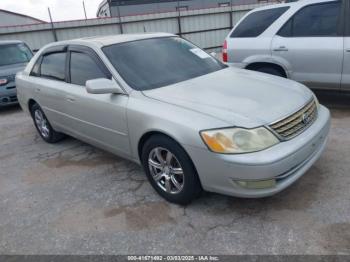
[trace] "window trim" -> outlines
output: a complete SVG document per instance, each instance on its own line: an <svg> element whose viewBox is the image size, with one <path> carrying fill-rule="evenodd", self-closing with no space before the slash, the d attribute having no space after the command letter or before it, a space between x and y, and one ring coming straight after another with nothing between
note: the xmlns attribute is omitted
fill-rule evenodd
<svg viewBox="0 0 350 262"><path fill-rule="evenodd" d="M42 76L41 71L42 64L43 60L44 57L50 55L50 54L61 53L66 53L66 62L67 64L67 54L68 54L67 50L68 46L66 45L58 45L60 46L56 46L50 47L43 51L35 62L33 66L29 75L33 77L36 77L50 80L55 81L62 82L66 82L67 78L66 71L66 64L65 66L65 79L63 80L53 79L48 77ZM39 74L37 75L34 74L33 71L35 67L38 63L40 63L39 68Z"/></svg>
<svg viewBox="0 0 350 262"><path fill-rule="evenodd" d="M344 1L336 0L338 1L331 1L327 2L317 3L306 5L296 11L280 28L277 32L276 35L281 37L288 38L315 38L334 37L343 37L344 35L344 22L345 24L344 17ZM294 22L294 17L300 13L300 12L306 8L313 6L317 6L329 4L334 3L338 3L336 2L340 3L341 7L340 12L340 18L339 23L337 27L337 35L335 36L321 36L323 35L317 36L294 36L293 31L291 36L281 36L280 33L285 26L286 25L291 21L292 23L292 30L294 26L293 20Z"/></svg>
<svg viewBox="0 0 350 262"><path fill-rule="evenodd" d="M112 79L113 77L112 73L109 70L97 53L91 48L86 46L76 45L70 45L68 48L67 54L66 67L67 83L79 86L83 86L82 85L78 85L71 82L71 52L84 54L91 58L105 75L107 79Z"/></svg>

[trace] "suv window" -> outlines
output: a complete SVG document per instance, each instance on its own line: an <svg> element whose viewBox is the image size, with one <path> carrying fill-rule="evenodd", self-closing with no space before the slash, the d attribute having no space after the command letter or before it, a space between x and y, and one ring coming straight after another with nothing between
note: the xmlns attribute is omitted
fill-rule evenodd
<svg viewBox="0 0 350 262"><path fill-rule="evenodd" d="M237 38L256 37L263 33L267 28L283 14L290 8L288 7L279 7L281 8L276 8L265 10L254 12L247 16L237 27L232 33L231 36L233 38Z"/></svg>
<svg viewBox="0 0 350 262"><path fill-rule="evenodd" d="M293 16L282 28L279 32L278 35L286 37L308 37L331 36L338 36L338 28L340 19L341 3L339 2L332 2L330 3L326 3L308 6L302 9Z"/></svg>
<svg viewBox="0 0 350 262"><path fill-rule="evenodd" d="M66 52L63 52L59 53L53 53L43 56L40 70L41 72L41 77L49 78L54 80L65 81L65 70L66 56Z"/></svg>
<svg viewBox="0 0 350 262"><path fill-rule="evenodd" d="M108 78L100 68L96 62L88 55L83 53L71 52L71 60L70 67L71 83L73 84L80 85L84 86L88 80L96 79L101 78Z"/></svg>

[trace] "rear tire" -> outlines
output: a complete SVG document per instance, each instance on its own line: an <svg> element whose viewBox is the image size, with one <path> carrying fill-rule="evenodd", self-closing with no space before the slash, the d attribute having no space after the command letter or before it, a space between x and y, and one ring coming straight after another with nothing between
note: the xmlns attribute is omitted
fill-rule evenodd
<svg viewBox="0 0 350 262"><path fill-rule="evenodd" d="M35 102L30 109L34 124L39 134L45 142L50 143L56 143L62 140L65 136L64 134L57 132L54 130L49 122L40 106L36 103Z"/></svg>
<svg viewBox="0 0 350 262"><path fill-rule="evenodd" d="M259 67L251 68L250 70L256 71L264 73L281 77L286 78L286 75L277 68L275 68L271 66L263 66Z"/></svg>
<svg viewBox="0 0 350 262"><path fill-rule="evenodd" d="M141 159L143 166L149 181L158 194L170 202L182 205L188 204L198 197L202 191L202 188L196 171L191 159L181 146L173 140L163 135L154 135L147 140L142 148Z"/></svg>

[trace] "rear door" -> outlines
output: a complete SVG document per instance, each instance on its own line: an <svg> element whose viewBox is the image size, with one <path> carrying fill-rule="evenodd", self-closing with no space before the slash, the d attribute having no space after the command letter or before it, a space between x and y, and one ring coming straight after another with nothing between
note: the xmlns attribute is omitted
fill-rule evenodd
<svg viewBox="0 0 350 262"><path fill-rule="evenodd" d="M240 63L250 56L255 55L265 55L270 56L271 37L264 37L263 33L278 19L290 8L288 7L279 7L277 8L272 8L264 10L254 11L246 16L234 29L226 40L228 57L226 62L233 63Z"/></svg>
<svg viewBox="0 0 350 262"><path fill-rule="evenodd" d="M288 61L292 79L303 83L311 88L324 89L334 89L339 90L341 85L341 74L344 54L343 27L342 5L340 1L331 1L306 6L302 8L293 15L281 29L274 38L272 44L272 52L273 56L281 57Z"/></svg>
<svg viewBox="0 0 350 262"><path fill-rule="evenodd" d="M68 64L68 83L66 89L66 108L65 108L68 119L67 127L70 132L91 143L101 146L121 155L129 155L130 151L128 136L126 116L126 107L128 99L128 95L116 94L88 94L85 87L86 81L94 79L103 78L112 79L112 75L92 49L81 46L70 46L68 50L69 63Z"/></svg>
<svg viewBox="0 0 350 262"><path fill-rule="evenodd" d="M342 80L342 90L345 90L350 91L350 2L346 1L347 4L346 9L346 19L347 17L346 24L346 33L344 39L344 62Z"/></svg>
<svg viewBox="0 0 350 262"><path fill-rule="evenodd" d="M31 79L30 84L35 93L34 98L39 104L41 106L53 127L60 126L64 126L65 122L63 111L65 110L64 103L65 95L62 88L67 84L66 79L65 66L66 68L67 46L58 46L49 49L37 60L30 74Z"/></svg>

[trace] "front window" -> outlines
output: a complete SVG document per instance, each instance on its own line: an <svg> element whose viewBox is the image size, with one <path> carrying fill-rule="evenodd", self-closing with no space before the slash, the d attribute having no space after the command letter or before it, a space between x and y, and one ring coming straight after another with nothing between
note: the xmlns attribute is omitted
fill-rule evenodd
<svg viewBox="0 0 350 262"><path fill-rule="evenodd" d="M197 47L190 43L178 37L169 37L167 38L156 38L129 42L108 46L103 48L104 52L123 79L134 89L142 91L161 87L174 84L211 73L225 68L226 66Z"/></svg>
<svg viewBox="0 0 350 262"><path fill-rule="evenodd" d="M108 78L100 68L91 57L83 53L72 52L71 54L70 73L71 79L71 83L74 84L78 85L85 86L86 82L89 80L101 78Z"/></svg>
<svg viewBox="0 0 350 262"><path fill-rule="evenodd" d="M0 66L3 66L15 64L25 63L29 62L33 55L29 48L24 44L22 43L18 43L20 44L10 44L0 45Z"/></svg>
<svg viewBox="0 0 350 262"><path fill-rule="evenodd" d="M285 24L279 32L278 35L285 37L329 37L338 35L338 29L340 20L341 2L331 2L308 6L302 9L292 18Z"/></svg>

